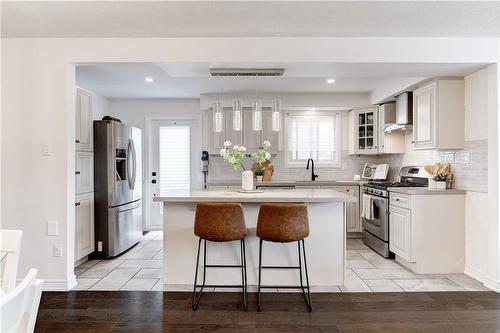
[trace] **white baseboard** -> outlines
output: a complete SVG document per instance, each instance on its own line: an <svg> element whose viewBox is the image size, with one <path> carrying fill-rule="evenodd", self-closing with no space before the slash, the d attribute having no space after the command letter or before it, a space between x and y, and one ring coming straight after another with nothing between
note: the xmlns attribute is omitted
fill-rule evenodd
<svg viewBox="0 0 500 333"><path fill-rule="evenodd" d="M74 288L77 284L75 275L73 275L70 279L66 280L62 279L44 279L43 282L43 291L68 291Z"/></svg>
<svg viewBox="0 0 500 333"><path fill-rule="evenodd" d="M475 269L465 264L465 268L464 273L465 274L481 282L485 287L494 291L498 293L500 293L500 281L496 281L492 279L488 278L486 274Z"/></svg>

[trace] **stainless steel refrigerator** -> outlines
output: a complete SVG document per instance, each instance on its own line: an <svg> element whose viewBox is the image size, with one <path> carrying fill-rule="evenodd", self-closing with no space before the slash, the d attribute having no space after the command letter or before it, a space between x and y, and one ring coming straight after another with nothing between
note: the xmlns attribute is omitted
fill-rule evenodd
<svg viewBox="0 0 500 333"><path fill-rule="evenodd" d="M141 145L141 130L126 124L116 121L100 120L94 122L94 179L95 201L95 251L92 257L101 258L108 258L116 256L125 251L140 241L142 234L142 190Z"/></svg>

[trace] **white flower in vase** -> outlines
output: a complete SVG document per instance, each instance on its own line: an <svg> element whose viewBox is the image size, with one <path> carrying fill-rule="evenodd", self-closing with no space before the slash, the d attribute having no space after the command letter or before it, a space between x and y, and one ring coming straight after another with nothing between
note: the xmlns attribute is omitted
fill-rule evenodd
<svg viewBox="0 0 500 333"><path fill-rule="evenodd" d="M232 144L232 142L228 140L229 141L225 141L223 145L225 149L226 148L227 148L231 146Z"/></svg>
<svg viewBox="0 0 500 333"><path fill-rule="evenodd" d="M263 147L266 147L264 148L269 149L271 147L271 143L267 140L266 139L263 143Z"/></svg>

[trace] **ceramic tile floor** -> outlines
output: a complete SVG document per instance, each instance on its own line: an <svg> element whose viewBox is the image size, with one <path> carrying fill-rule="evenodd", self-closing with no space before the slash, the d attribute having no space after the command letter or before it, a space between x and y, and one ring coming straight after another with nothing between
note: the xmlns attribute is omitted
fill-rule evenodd
<svg viewBox="0 0 500 333"><path fill-rule="evenodd" d="M324 290L312 287L312 291L337 292L401 292L424 291L479 291L488 290L479 282L463 274L415 274L394 261L383 258L363 244L360 239L347 239L347 265L345 285ZM124 254L111 260L90 260L75 268L78 284L74 290L162 290L163 259L162 242L162 232L151 232L143 236L142 242ZM191 286L185 290L191 292ZM253 291L254 287L248 290ZM222 291L232 291L223 289ZM272 292L276 290L268 290Z"/></svg>

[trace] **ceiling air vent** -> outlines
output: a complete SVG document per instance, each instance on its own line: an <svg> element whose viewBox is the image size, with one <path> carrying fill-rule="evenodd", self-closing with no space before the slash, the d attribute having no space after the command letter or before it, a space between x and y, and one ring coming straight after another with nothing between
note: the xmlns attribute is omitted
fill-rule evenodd
<svg viewBox="0 0 500 333"><path fill-rule="evenodd" d="M284 68L225 68L211 68L209 73L213 76L282 76L284 72Z"/></svg>

